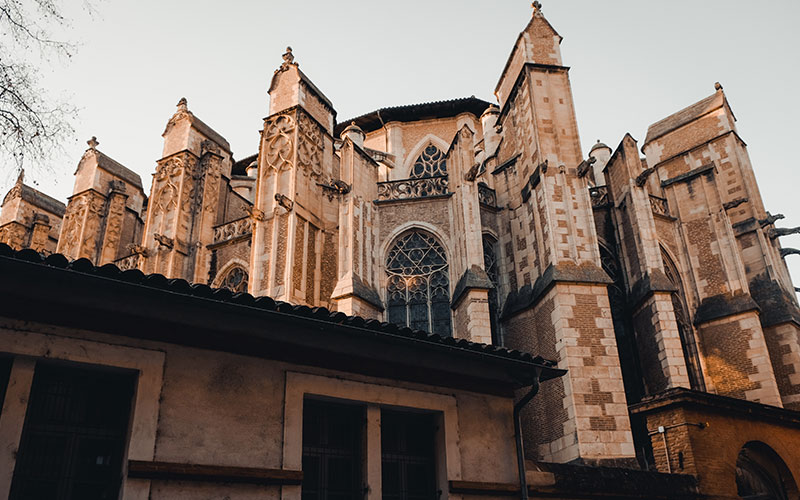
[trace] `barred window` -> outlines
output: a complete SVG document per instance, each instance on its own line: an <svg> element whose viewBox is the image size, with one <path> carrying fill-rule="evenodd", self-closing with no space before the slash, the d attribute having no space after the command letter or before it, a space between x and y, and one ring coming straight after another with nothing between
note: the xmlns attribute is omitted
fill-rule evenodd
<svg viewBox="0 0 800 500"><path fill-rule="evenodd" d="M429 144L416 160L411 171L411 178L422 178L443 175L447 174L445 154L433 144Z"/></svg>
<svg viewBox="0 0 800 500"><path fill-rule="evenodd" d="M445 253L440 243L431 234L417 230L407 233L398 239L388 254L386 268L388 276L388 320L393 323L446 336L451 336L450 294L449 287L449 271Z"/></svg>
<svg viewBox="0 0 800 500"><path fill-rule="evenodd" d="M243 292L247 292L248 288L248 274L242 267L237 266L232 268L228 271L220 282L219 288L226 288L235 293Z"/></svg>

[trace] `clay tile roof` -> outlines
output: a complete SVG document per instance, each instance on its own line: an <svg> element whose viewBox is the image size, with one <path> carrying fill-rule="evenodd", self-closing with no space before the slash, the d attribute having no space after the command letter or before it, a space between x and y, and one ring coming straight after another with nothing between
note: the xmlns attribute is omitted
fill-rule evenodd
<svg viewBox="0 0 800 500"><path fill-rule="evenodd" d="M725 98L723 92L716 92L716 93L661 120L656 122L649 126L646 138L644 143L645 145L654 140L713 111L723 107L725 103Z"/></svg>
<svg viewBox="0 0 800 500"><path fill-rule="evenodd" d="M382 108L360 116L336 124L334 131L334 136L339 137L342 131L353 122L366 133L380 129L384 124L392 121L407 122L429 119L452 117L462 113L469 112L478 117L493 104L473 96L470 97Z"/></svg>
<svg viewBox="0 0 800 500"><path fill-rule="evenodd" d="M435 344L448 347L460 352L491 356L525 364L530 368L536 366L542 368L541 381L562 376L566 371L555 368L555 362L527 353L502 347L473 342L463 339L442 336L374 320L368 320L358 316L349 316L340 312L332 312L323 307L313 308L276 301L269 297L254 297L247 293L235 293L223 288L215 289L203 284L193 284L181 279L169 279L160 274L145 274L136 269L122 271L113 264L95 266L86 258L70 261L62 254L52 254L46 257L31 249L16 250L0 242L0 258L4 257L84 274L99 276L103 278L169 292L180 295L202 298L278 312L301 319L305 318L345 326L353 330L354 334L367 331L373 334L416 341L421 346Z"/></svg>

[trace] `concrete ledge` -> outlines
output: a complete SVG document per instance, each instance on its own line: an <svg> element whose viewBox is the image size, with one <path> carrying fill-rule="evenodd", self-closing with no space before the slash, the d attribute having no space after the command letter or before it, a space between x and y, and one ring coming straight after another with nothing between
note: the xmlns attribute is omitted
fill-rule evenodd
<svg viewBox="0 0 800 500"><path fill-rule="evenodd" d="M501 317L507 319L536 304L549 289L557 283L569 283L606 286L614 281L600 268L592 264L587 264L579 266L562 264L556 265L551 264L535 282L533 286L527 285L515 292L511 292L506 300Z"/></svg>
<svg viewBox="0 0 800 500"><path fill-rule="evenodd" d="M655 269L650 273L646 273L644 277L632 285L629 299L632 309L636 310L644 301L656 292L664 292L669 293L677 291L677 288L667 277L664 272L659 269Z"/></svg>
<svg viewBox="0 0 800 500"><path fill-rule="evenodd" d="M128 477L140 479L186 481L195 481L225 483L241 483L267 485L300 485L303 481L303 471L275 469L187 464L164 462L150 462L131 460L128 463Z"/></svg>
<svg viewBox="0 0 800 500"><path fill-rule="evenodd" d="M469 269L467 269L458 281L454 289L453 296L451 303L451 309L455 310L463 297L470 289L479 289L488 290L495 287L494 286L486 273L481 267L473 266Z"/></svg>
<svg viewBox="0 0 800 500"><path fill-rule="evenodd" d="M702 301L695 314L694 324L698 325L724 317L751 311L760 311L759 306L749 294L739 294L735 295L723 294L708 297Z"/></svg>

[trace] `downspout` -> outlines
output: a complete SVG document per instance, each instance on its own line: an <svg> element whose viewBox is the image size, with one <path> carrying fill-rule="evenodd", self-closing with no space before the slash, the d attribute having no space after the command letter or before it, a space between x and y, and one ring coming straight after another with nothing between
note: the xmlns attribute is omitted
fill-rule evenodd
<svg viewBox="0 0 800 500"><path fill-rule="evenodd" d="M520 416L522 409L535 397L539 390L540 384L539 380L541 369L537 369L533 382L527 394L514 405L513 415L514 419L515 435L517 458L518 469L521 497L522 500L529 500L528 486L526 475L524 452Z"/></svg>

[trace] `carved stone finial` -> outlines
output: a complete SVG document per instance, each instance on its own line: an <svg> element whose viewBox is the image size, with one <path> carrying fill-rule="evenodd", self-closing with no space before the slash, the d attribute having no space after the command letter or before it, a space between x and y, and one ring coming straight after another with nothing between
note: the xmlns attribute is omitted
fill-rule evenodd
<svg viewBox="0 0 800 500"><path fill-rule="evenodd" d="M719 91L723 90L723 86L719 83L721 82L715 82L714 86L716 91Z"/></svg>
<svg viewBox="0 0 800 500"><path fill-rule="evenodd" d="M542 10L542 4L537 0L533 2L532 3L532 8L534 9L534 13Z"/></svg>
<svg viewBox="0 0 800 500"><path fill-rule="evenodd" d="M177 107L179 111L187 111L188 109L188 103L186 98L182 97L177 104Z"/></svg>
<svg viewBox="0 0 800 500"><path fill-rule="evenodd" d="M90 149L95 150L96 148L99 144L99 142L95 136L92 136L87 142L88 146L89 144Z"/></svg>

